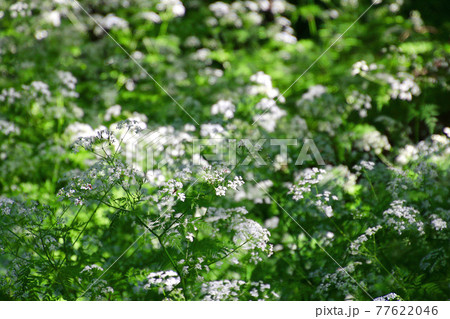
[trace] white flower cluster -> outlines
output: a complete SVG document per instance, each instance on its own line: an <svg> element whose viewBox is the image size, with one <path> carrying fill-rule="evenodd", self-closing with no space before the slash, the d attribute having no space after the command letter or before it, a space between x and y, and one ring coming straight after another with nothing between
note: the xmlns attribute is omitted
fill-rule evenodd
<svg viewBox="0 0 450 319"><path fill-rule="evenodd" d="M227 176L231 171L227 168L214 169L210 166L203 167L203 178L208 184L214 185L216 194L218 196L225 196L228 189L237 190L241 186L245 184L244 179L240 176L235 176L233 180L228 180L227 186L223 185Z"/></svg>
<svg viewBox="0 0 450 319"><path fill-rule="evenodd" d="M239 189L237 188L245 184L242 177L240 176L235 176L234 180L229 180L227 186L220 186L220 185L216 188L215 188L217 197L218 196L225 196L226 192L228 189L229 188L235 190Z"/></svg>
<svg viewBox="0 0 450 319"><path fill-rule="evenodd" d="M192 272L195 271L195 272L203 270L209 273L210 269L210 268L205 258L201 257L193 258L195 257L190 257L187 261L183 259L178 262L179 265L184 265L181 271L183 275L187 275ZM188 233L187 239L192 242L194 238L192 233ZM200 276L198 276L197 280L201 281L205 279L204 278Z"/></svg>
<svg viewBox="0 0 450 319"><path fill-rule="evenodd" d="M176 17L181 17L185 15L186 10L183 4L180 0L160 0L157 5L156 7L158 11L169 11Z"/></svg>
<svg viewBox="0 0 450 319"><path fill-rule="evenodd" d="M95 17L98 22L103 28L108 30L115 29L124 29L128 28L128 22L125 20L111 13L110 13L105 16L103 16L95 15ZM96 34L100 34L104 31L97 27L95 31Z"/></svg>
<svg viewBox="0 0 450 319"><path fill-rule="evenodd" d="M378 73L376 76L378 79L387 83L390 85L390 94L391 98L395 99L399 99L409 101L411 101L413 96L418 96L421 92L420 88L414 80L414 76L406 73L399 73L396 78L390 74L384 73Z"/></svg>
<svg viewBox="0 0 450 319"><path fill-rule="evenodd" d="M278 120L286 115L286 111L282 110L277 106L276 102L285 103L285 98L280 93L278 89L273 87L272 80L270 76L261 71L260 71L250 77L250 80L253 84L247 88L248 94L253 95L263 95L268 96L263 98L256 104L255 108L260 111L252 119L269 132L274 132Z"/></svg>
<svg viewBox="0 0 450 319"><path fill-rule="evenodd" d="M403 5L404 1L402 0L394 0L394 2L389 5L389 10L393 13L395 13L399 11L401 6Z"/></svg>
<svg viewBox="0 0 450 319"><path fill-rule="evenodd" d="M59 78L65 86L74 91L77 83L77 79L72 75L72 73L64 71L58 71L57 74Z"/></svg>
<svg viewBox="0 0 450 319"><path fill-rule="evenodd" d="M46 30L37 30L34 35L37 40L41 40L47 38L48 36L48 31Z"/></svg>
<svg viewBox="0 0 450 319"><path fill-rule="evenodd" d="M104 288L102 288L101 293L104 295L106 295L114 293L114 289L112 287L108 286Z"/></svg>
<svg viewBox="0 0 450 319"><path fill-rule="evenodd" d="M329 205L330 197L334 200L338 200L337 196L333 195L328 191L323 191L325 192L316 194L316 200L314 201L314 205L320 210L324 212L327 217L331 217L334 215L332 206Z"/></svg>
<svg viewBox="0 0 450 319"><path fill-rule="evenodd" d="M216 194L218 196L225 196L226 194L226 192L227 188L223 186L219 186L215 188Z"/></svg>
<svg viewBox="0 0 450 319"><path fill-rule="evenodd" d="M224 128L219 124L215 124L207 123L206 124L202 124L200 130L200 134L202 137L217 138L221 138L225 132Z"/></svg>
<svg viewBox="0 0 450 319"><path fill-rule="evenodd" d="M450 143L450 128L447 127L443 129L445 135L433 134L429 140L420 141L417 145L407 145L399 151L396 161L400 164L405 165L412 161L415 161L419 159L419 157L430 157L434 160L436 160L442 156L444 159L446 155L450 154L450 149L448 146Z"/></svg>
<svg viewBox="0 0 450 319"><path fill-rule="evenodd" d="M20 134L20 129L14 123L1 119L0 120L0 132L4 134L5 135L16 134L16 135Z"/></svg>
<svg viewBox="0 0 450 319"><path fill-rule="evenodd" d="M101 267L95 264L91 264L93 265L88 266L90 265L85 266L81 272L81 273L85 272L92 273L94 270L103 271L105 270Z"/></svg>
<svg viewBox="0 0 450 319"><path fill-rule="evenodd" d="M148 281L144 286L144 289L147 290L152 288L157 287L160 294L164 292L168 292L172 291L174 287L178 285L181 281L180 278L176 272L172 270L167 271L163 271L150 273L147 277Z"/></svg>
<svg viewBox="0 0 450 319"><path fill-rule="evenodd" d="M283 42L289 44L295 44L297 41L297 39L293 33L293 29L291 28L290 28L278 33L276 33L274 38L276 41Z"/></svg>
<svg viewBox="0 0 450 319"><path fill-rule="evenodd" d="M358 172L359 172L364 169L368 171L370 171L374 169L375 165L375 163L371 161L367 161L363 160L358 164L353 166L353 170L354 169Z"/></svg>
<svg viewBox="0 0 450 319"><path fill-rule="evenodd" d="M383 212L383 216L388 227L392 227L400 234L406 230L417 230L420 234L424 234L424 225L422 221L418 220L420 214L417 210L412 207L404 206L405 202L404 200L395 200L390 204L390 208Z"/></svg>
<svg viewBox="0 0 450 319"><path fill-rule="evenodd" d="M271 297L268 293L270 288L270 284L265 284L262 282L255 282L247 283L242 280L223 280L219 281L214 281L203 283L201 289L201 293L204 295L203 300L206 301L214 301L235 300L239 300L239 296L249 289L249 293L253 298L257 298L259 300L266 300ZM279 297L276 293L272 292L272 296Z"/></svg>
<svg viewBox="0 0 450 319"><path fill-rule="evenodd" d="M391 86L391 97L395 99L399 99L404 100L411 101L413 96L418 96L421 92L419 87L414 81L412 76L410 76L402 81L392 78L388 81Z"/></svg>
<svg viewBox="0 0 450 319"><path fill-rule="evenodd" d="M69 89L63 88L61 90L62 95L66 97L71 97L76 98L79 96L77 92L75 92L76 85L77 83L77 79L73 76L71 72L62 71L58 71L57 75L60 80L63 84L65 86Z"/></svg>
<svg viewBox="0 0 450 319"><path fill-rule="evenodd" d="M324 170L315 167L311 169L307 169L301 174L300 179L298 183L290 187L289 194L293 194L293 200L297 201L304 198L304 193L311 193L311 186L319 183L323 179L323 175L327 172Z"/></svg>
<svg viewBox="0 0 450 319"><path fill-rule="evenodd" d="M399 154L396 158L396 161L400 164L404 165L413 160L417 160L419 156L418 148L413 145L406 145L405 147L399 150Z"/></svg>
<svg viewBox="0 0 450 319"><path fill-rule="evenodd" d="M144 11L146 12L142 12L141 15L143 19L150 21L156 24L158 24L162 22L161 18L158 14L158 13L151 11Z"/></svg>
<svg viewBox="0 0 450 319"><path fill-rule="evenodd" d="M379 131L373 130L374 131L365 132L355 143L356 148L368 152L372 150L377 154L381 154L385 150L387 151L391 149L391 146L386 136L381 134Z"/></svg>
<svg viewBox="0 0 450 319"><path fill-rule="evenodd" d="M101 128L95 130L88 124L76 122L75 122L73 123L72 123L65 129L64 134L66 136L70 139L72 143L76 141L80 138L85 138L93 136L97 134L97 132L101 131L107 128L103 127L99 127Z"/></svg>
<svg viewBox="0 0 450 319"><path fill-rule="evenodd" d="M275 130L276 124L278 120L286 115L286 111L279 108L274 100L266 98L264 98L256 104L255 108L261 111L253 117L253 120L257 122L261 126L269 132L273 132Z"/></svg>
<svg viewBox="0 0 450 319"><path fill-rule="evenodd" d="M431 224L433 228L437 231L440 231L447 228L447 223L441 218L435 214L433 214L429 217L431 218Z"/></svg>
<svg viewBox="0 0 450 319"><path fill-rule="evenodd" d="M212 61L209 57L211 53L211 50L207 48L201 48L192 54L192 58L193 60L205 62L205 64L209 65Z"/></svg>
<svg viewBox="0 0 450 319"><path fill-rule="evenodd" d="M22 95L13 88L8 88L10 89L3 89L0 94L0 102L4 102L5 101L12 104L13 103L14 103L16 99L20 99Z"/></svg>
<svg viewBox="0 0 450 319"><path fill-rule="evenodd" d="M114 289L112 287L108 286L108 282L106 280L100 279L101 280L96 280L94 281L95 285L92 285L89 290L88 289L84 295L85 298L90 299L92 298L98 301L105 300L110 300L111 296L110 295L114 293ZM79 283L81 283L81 278L79 278ZM88 285L91 282L87 282Z"/></svg>
<svg viewBox="0 0 450 319"><path fill-rule="evenodd" d="M144 176L145 175L129 167L121 161L115 160L113 164L110 163L105 160L101 160L93 165L86 171L81 174L71 177L69 184L58 191L58 196L65 198L71 201L76 205L83 205L85 200L90 199L99 199L115 185L119 185L125 188L129 188L130 185L143 184Z"/></svg>
<svg viewBox="0 0 450 319"><path fill-rule="evenodd" d="M170 179L165 184L160 192L162 194L170 194L168 195L172 196L175 194L180 201L184 202L186 197L184 193L182 192L181 191L183 187L183 183L174 179Z"/></svg>
<svg viewBox="0 0 450 319"><path fill-rule="evenodd" d="M28 4L22 1L18 1L10 6L9 8L11 17L13 18L31 16L31 10Z"/></svg>
<svg viewBox="0 0 450 319"><path fill-rule="evenodd" d="M350 244L350 253L353 255L357 255L359 251L361 245L365 242L379 230L383 227L380 225L376 225L378 226L368 228L363 235L360 236L354 241Z"/></svg>
<svg viewBox="0 0 450 319"><path fill-rule="evenodd" d="M53 24L54 27L59 27L61 24L61 14L59 11L55 10L51 11L44 12L43 17L46 22Z"/></svg>
<svg viewBox="0 0 450 319"><path fill-rule="evenodd" d="M15 204L15 201L9 198L8 198L1 196L0 199L0 210L1 214L6 215L10 215L11 211L11 207Z"/></svg>
<svg viewBox="0 0 450 319"><path fill-rule="evenodd" d="M29 86L25 85L22 86L22 88L30 93L33 98L44 97L42 98L48 99L51 97L51 93L47 84L41 81L33 81Z"/></svg>
<svg viewBox="0 0 450 319"><path fill-rule="evenodd" d="M273 1L265 0L258 0L256 1L262 11L271 11L273 15L274 14L279 14L283 13L291 7L292 5L287 2L288 1L282 0L271 0Z"/></svg>
<svg viewBox="0 0 450 319"><path fill-rule="evenodd" d="M242 249L250 251L250 262L257 263L262 261L261 254L266 252L269 257L272 253L273 249L272 245L268 243L270 234L269 231L253 220L244 217L248 212L244 207L240 207L228 209L210 207L207 212L205 220L213 225L216 231L222 226L233 233L233 242ZM216 236L215 232L212 236Z"/></svg>
<svg viewBox="0 0 450 319"><path fill-rule="evenodd" d="M113 118L119 117L121 113L121 106L119 105L113 105L107 109L105 113L104 118L105 121L109 121Z"/></svg>
<svg viewBox="0 0 450 319"><path fill-rule="evenodd" d="M233 242L238 246L243 245L242 248L248 250L260 249L262 251L266 249L270 234L268 230L264 228L258 223L253 220L245 218L241 216L233 216L231 223L233 230L236 232L233 238ZM258 258L258 262L262 260Z"/></svg>
<svg viewBox="0 0 450 319"><path fill-rule="evenodd" d="M273 87L271 76L260 71L250 77L250 81L254 84L249 86L247 90L249 95L260 95L258 94L266 95L269 99L273 99L279 96L279 90ZM281 95L277 100L283 103L285 102L285 98Z"/></svg>
<svg viewBox="0 0 450 319"><path fill-rule="evenodd" d="M351 72L353 76L360 74L362 76L367 74L367 72L378 69L377 68L377 65L373 63L369 65L368 65L366 61L362 60L353 64L352 68L352 72Z"/></svg>
<svg viewBox="0 0 450 319"><path fill-rule="evenodd" d="M216 84L219 78L223 77L224 73L223 70L215 68L207 67L199 71L199 74L208 78L208 82L211 86L212 85Z"/></svg>
<svg viewBox="0 0 450 319"><path fill-rule="evenodd" d="M310 87L309 87L307 92L302 95L302 100L313 101L314 99L319 97L326 93L326 87L322 85L314 85Z"/></svg>
<svg viewBox="0 0 450 319"><path fill-rule="evenodd" d="M370 108L372 107L371 102L372 100L370 96L359 92L355 90L346 98L348 104L352 106L353 110L357 111L358 112L360 117L364 118L367 117L367 113Z"/></svg>
<svg viewBox="0 0 450 319"><path fill-rule="evenodd" d="M211 184L221 183L224 182L226 176L224 176L228 174L231 172L230 169L226 168L227 167L217 169L213 169L212 166L205 166L207 167L203 167L203 177L205 181Z"/></svg>
<svg viewBox="0 0 450 319"><path fill-rule="evenodd" d="M184 44L187 47L192 48L199 47L201 44L201 42L199 38L194 35L193 35L186 37ZM222 75L223 75L223 71L219 69L218 70L222 71ZM200 69L199 71L201 71Z"/></svg>
<svg viewBox="0 0 450 319"><path fill-rule="evenodd" d="M211 113L212 115L223 114L224 118L226 119L230 119L234 117L235 107L231 101L227 100L219 100L218 102L211 106Z"/></svg>
<svg viewBox="0 0 450 319"><path fill-rule="evenodd" d="M274 39L277 41L283 42L289 44L293 44L297 43L297 39L295 35L295 31L292 27L291 24L292 24L290 20L285 17L281 16L277 16L275 19L275 23L281 28L281 31L275 34Z"/></svg>
<svg viewBox="0 0 450 319"><path fill-rule="evenodd" d="M355 267L361 265L361 262L354 262L343 268L338 268L335 273L330 274L326 274L323 278L321 283L317 289L317 293L321 296L327 295L329 290L331 290L334 288L339 290L345 295L352 295L358 288L355 283L349 275L355 271ZM361 284L363 287L364 285L362 282Z"/></svg>
<svg viewBox="0 0 450 319"><path fill-rule="evenodd" d="M92 151L96 144L107 143L111 145L117 145L118 142L114 135L111 131L104 129L100 129L93 132L89 132L90 125L79 123L69 125L67 133L76 132L78 136L73 144L74 146L74 150L77 151L82 148L86 150Z"/></svg>
<svg viewBox="0 0 450 319"><path fill-rule="evenodd" d="M227 186L229 188L234 189L232 190L237 190L237 188L245 184L242 177L240 176L235 176L234 180L229 180Z"/></svg>
<svg viewBox="0 0 450 319"><path fill-rule="evenodd" d="M213 13L216 18L220 21L226 24L230 24L237 28L241 28L243 25L242 19L239 17L238 12L243 8L237 8L240 6L234 4L239 2L233 3L230 5L220 1L217 2L213 3L208 7ZM217 25L217 21L213 22ZM212 20L210 23L213 23Z"/></svg>
<svg viewBox="0 0 450 319"><path fill-rule="evenodd" d="M395 293L392 292L386 295L375 298L374 301L400 301L402 300L400 296Z"/></svg>

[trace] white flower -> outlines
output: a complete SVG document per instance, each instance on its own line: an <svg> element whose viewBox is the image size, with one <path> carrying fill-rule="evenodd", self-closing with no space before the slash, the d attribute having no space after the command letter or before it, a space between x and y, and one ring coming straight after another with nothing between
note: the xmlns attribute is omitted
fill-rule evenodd
<svg viewBox="0 0 450 319"><path fill-rule="evenodd" d="M37 30L35 33L35 37L37 40L41 40L47 38L48 34L48 31L44 30Z"/></svg>
<svg viewBox="0 0 450 319"><path fill-rule="evenodd" d="M110 13L103 17L98 17L97 20L103 28L108 29L114 29L112 28L120 29L124 29L128 27L128 22L122 18L118 17L111 13Z"/></svg>
<svg viewBox="0 0 450 319"><path fill-rule="evenodd" d="M293 35L287 32L280 32L276 34L275 35L275 40L289 44L294 44L297 42L297 38Z"/></svg>
<svg viewBox="0 0 450 319"><path fill-rule="evenodd" d="M104 114L104 119L105 121L109 121L113 118L120 116L121 112L121 106L119 105L114 105L110 107L106 110L105 116Z"/></svg>
<svg viewBox="0 0 450 319"><path fill-rule="evenodd" d="M445 221L436 215L434 214L430 216L432 220L431 219L431 224L433 228L437 231L439 231L447 228L447 224L446 221Z"/></svg>
<svg viewBox="0 0 450 319"><path fill-rule="evenodd" d="M359 61L354 64L353 63L352 71L352 75L356 75L358 74L365 75L370 69L366 61L362 60L360 61Z"/></svg>
<svg viewBox="0 0 450 319"><path fill-rule="evenodd" d="M90 265L86 266L85 266L81 272L81 273L86 272L92 273L91 272L93 271L91 270L97 269L95 270L103 271L103 268L95 264Z"/></svg>
<svg viewBox="0 0 450 319"><path fill-rule="evenodd" d="M208 123L206 124L202 124L200 130L200 134L202 137L219 138L220 138L225 131L223 127L219 124L212 124Z"/></svg>
<svg viewBox="0 0 450 319"><path fill-rule="evenodd" d="M184 193L177 193L178 199L183 202L184 202L186 197Z"/></svg>
<svg viewBox="0 0 450 319"><path fill-rule="evenodd" d="M61 16L59 11L53 10L54 11L46 12L44 15L44 20L52 24L56 27L59 27L61 23Z"/></svg>
<svg viewBox="0 0 450 319"><path fill-rule="evenodd" d="M401 300L400 296L399 296L395 293L389 293L389 294L379 297L375 298L374 301L388 301Z"/></svg>
<svg viewBox="0 0 450 319"><path fill-rule="evenodd" d="M189 232L186 236L186 240L187 239L191 242L193 242L194 238L194 234L190 233Z"/></svg>
<svg viewBox="0 0 450 319"><path fill-rule="evenodd" d="M319 97L326 93L326 87L325 87L321 85L316 85L309 87L308 91L302 95L302 99L311 101L318 97Z"/></svg>
<svg viewBox="0 0 450 319"><path fill-rule="evenodd" d="M391 203L390 208L383 212L383 214L385 221L388 226L392 226L398 233L398 234L402 234L404 230L410 229L411 230L417 230L420 234L424 235L424 226L423 222L419 220L420 214L417 210L411 207L404 206L405 202L404 200L396 200Z"/></svg>
<svg viewBox="0 0 450 319"><path fill-rule="evenodd" d="M368 152L372 150L377 154L381 154L385 150L387 151L391 149L391 146L386 136L375 130L366 132L355 142L355 146L359 149Z"/></svg>
<svg viewBox="0 0 450 319"><path fill-rule="evenodd" d="M260 102L256 104L256 109L261 110L260 114L256 114L253 118L253 120L269 132L273 132L275 129L277 121L282 117L286 116L286 111L279 108L274 100L263 98Z"/></svg>
<svg viewBox="0 0 450 319"><path fill-rule="evenodd" d="M0 119L0 132L6 135L8 135L12 133L17 135L20 134L20 129L14 123L10 122Z"/></svg>
<svg viewBox="0 0 450 319"><path fill-rule="evenodd" d="M369 228L364 232L366 233L360 236L354 241L350 244L350 253L354 255L357 255L359 251L360 246L369 239L369 237L374 235L378 230L382 228L382 226L381 225L377 225L377 226Z"/></svg>
<svg viewBox="0 0 450 319"><path fill-rule="evenodd" d="M159 288L157 292L162 293L165 291L170 291L181 282L181 280L177 273L172 270L168 271L163 271L151 273L147 276L148 282L144 285L144 289L148 290L155 287Z"/></svg>
<svg viewBox="0 0 450 319"><path fill-rule="evenodd" d="M273 99L277 97L279 102L283 103L285 100L283 96L279 96L279 90L273 87L272 82L270 75L266 74L260 71L250 77L250 81L256 84L248 87L248 93L251 95L255 95L262 94L266 95L269 99Z"/></svg>
<svg viewBox="0 0 450 319"><path fill-rule="evenodd" d="M211 114L214 115L219 114L223 114L225 118L226 119L230 119L234 117L235 107L230 100L219 100L218 102L211 107Z"/></svg>
<svg viewBox="0 0 450 319"><path fill-rule="evenodd" d="M279 222L279 218L276 216L273 217L268 219L267 219L264 224L266 228L270 229L274 229L278 227Z"/></svg>
<svg viewBox="0 0 450 319"><path fill-rule="evenodd" d="M333 214L333 210L331 206L325 206L325 213L327 217L331 217L335 214Z"/></svg>
<svg viewBox="0 0 450 319"><path fill-rule="evenodd" d="M175 17L179 17L184 16L185 12L185 8L183 4L180 0L160 0L156 7L158 11L166 11L170 10Z"/></svg>
<svg viewBox="0 0 450 319"><path fill-rule="evenodd" d="M95 135L95 133L91 126L88 124L76 122L71 124L65 129L65 134L69 136L72 142L81 137L89 137Z"/></svg>
<svg viewBox="0 0 450 319"><path fill-rule="evenodd" d="M28 4L24 2L20 1L18 1L10 6L9 8L10 12L12 18L15 18L19 16L23 17L32 15L31 14L31 11Z"/></svg>
<svg viewBox="0 0 450 319"><path fill-rule="evenodd" d="M223 186L217 186L219 187L215 188L216 194L218 196L225 196L226 194L226 192L227 188Z"/></svg>
<svg viewBox="0 0 450 319"><path fill-rule="evenodd" d="M230 13L230 6L223 2L219 1L209 5L209 9L213 12L216 17L223 17Z"/></svg>
<svg viewBox="0 0 450 319"><path fill-rule="evenodd" d="M375 163L370 161L366 161L362 160L359 165L354 165L353 167L356 171L360 171L364 168L366 170L370 171L374 169Z"/></svg>
<svg viewBox="0 0 450 319"><path fill-rule="evenodd" d="M148 12L143 12L142 15L143 18L157 24L161 23L161 18L157 13L150 11Z"/></svg>
<svg viewBox="0 0 450 319"><path fill-rule="evenodd" d="M234 190L237 190L238 187L244 185L245 183L242 178L241 176L236 176L233 181L228 181L228 187Z"/></svg>
<svg viewBox="0 0 450 319"><path fill-rule="evenodd" d="M293 197L294 200L297 201L304 198L304 194L311 192L311 186L319 183L323 178L326 171L322 169L316 168L315 167L311 169L306 169L301 173L300 179L298 183L290 187L289 194L294 194Z"/></svg>
<svg viewBox="0 0 450 319"><path fill-rule="evenodd" d="M65 86L66 86L71 90L75 90L76 85L77 83L77 79L71 74L73 73L62 71L58 71L58 73L57 73L59 78Z"/></svg>

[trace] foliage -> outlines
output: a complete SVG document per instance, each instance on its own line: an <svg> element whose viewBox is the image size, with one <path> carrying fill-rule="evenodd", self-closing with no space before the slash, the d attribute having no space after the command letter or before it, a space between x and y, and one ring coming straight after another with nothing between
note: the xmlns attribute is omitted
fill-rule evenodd
<svg viewBox="0 0 450 319"><path fill-rule="evenodd" d="M448 121L449 27L443 1L427 1L427 5L415 5L412 0L380 0L355 22L372 3L366 0L300 0L208 1L150 0L106 1L98 0L0 0L0 300L345 300L444 300L449 298L449 267L448 224L450 220L449 190L450 130ZM203 144L200 157L193 146L197 140L237 140L234 165L208 160L215 147ZM154 160L165 165L154 167L145 161L145 151L139 151L132 166L127 153L133 140L149 130L157 148ZM306 152L305 141L312 141L323 162L311 154L299 164L299 153ZM282 148L274 139L288 141L286 158L279 155Z"/></svg>

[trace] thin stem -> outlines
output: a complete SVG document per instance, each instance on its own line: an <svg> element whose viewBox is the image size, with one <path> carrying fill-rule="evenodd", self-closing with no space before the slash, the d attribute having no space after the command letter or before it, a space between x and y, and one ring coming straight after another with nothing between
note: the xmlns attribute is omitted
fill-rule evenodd
<svg viewBox="0 0 450 319"><path fill-rule="evenodd" d="M183 295L186 301L187 299L187 294L186 296L187 291L186 286L185 279L182 274L179 270L177 265L172 258L170 254L164 244L162 240L162 235L159 235L155 232L149 227L138 217L136 217L140 224L144 226L148 231L154 235L157 239L164 252L168 258L170 262L180 278L183 288Z"/></svg>
<svg viewBox="0 0 450 319"><path fill-rule="evenodd" d="M105 193L100 200L99 204L97 206L91 215L81 231L78 235L73 244L73 246L75 245L82 234L86 229L88 225L99 208L101 206L102 202L111 189L112 189L113 185L110 186L110 187Z"/></svg>
<svg viewBox="0 0 450 319"><path fill-rule="evenodd" d="M378 197L376 193L370 178L369 177L366 170L363 167L363 171L365 176L368 181L372 191L374 195L377 202L379 201Z"/></svg>

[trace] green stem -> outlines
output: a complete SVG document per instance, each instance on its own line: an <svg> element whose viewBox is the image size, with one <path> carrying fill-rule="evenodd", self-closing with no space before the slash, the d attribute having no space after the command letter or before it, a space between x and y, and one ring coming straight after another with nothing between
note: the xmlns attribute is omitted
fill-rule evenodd
<svg viewBox="0 0 450 319"><path fill-rule="evenodd" d="M156 237L159 243L170 262L180 278L183 289L183 295L186 301L188 300L186 293L187 293L185 278L184 278L177 265L172 258L172 257L165 246L162 240L162 235L159 235L155 232L149 227L138 217L136 217L139 223L143 226L151 233Z"/></svg>

